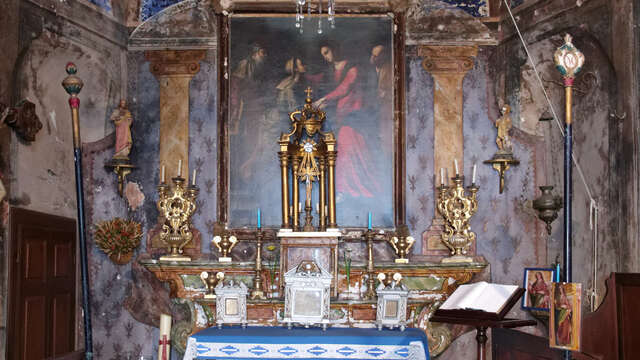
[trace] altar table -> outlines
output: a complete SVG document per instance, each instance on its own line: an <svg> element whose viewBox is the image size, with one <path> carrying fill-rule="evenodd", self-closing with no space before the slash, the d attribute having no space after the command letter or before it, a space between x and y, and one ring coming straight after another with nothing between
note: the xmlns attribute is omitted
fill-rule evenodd
<svg viewBox="0 0 640 360"><path fill-rule="evenodd" d="M367 360L374 359L397 360L429 360L427 337L422 330L408 327L405 331L384 329L380 331L373 328L328 328L325 332L320 328L252 327L243 328L234 326L220 329L214 327L206 329L192 335L188 339L184 360L203 359L231 359L235 360L258 359L345 359Z"/></svg>

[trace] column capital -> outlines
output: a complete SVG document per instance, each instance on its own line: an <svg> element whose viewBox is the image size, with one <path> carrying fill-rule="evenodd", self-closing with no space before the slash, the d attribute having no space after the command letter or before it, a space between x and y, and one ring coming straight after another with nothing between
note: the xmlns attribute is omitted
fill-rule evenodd
<svg viewBox="0 0 640 360"><path fill-rule="evenodd" d="M200 68L199 62L205 58L206 52L205 50L154 50L152 51L145 51L145 57L150 63L150 71L156 76L192 76L198 73Z"/></svg>
<svg viewBox="0 0 640 360"><path fill-rule="evenodd" d="M477 55L479 48L475 45L456 46L450 45L423 45L418 48L418 55L424 58L422 65L425 70L432 74L456 74L454 73L464 74L473 68L474 59Z"/></svg>

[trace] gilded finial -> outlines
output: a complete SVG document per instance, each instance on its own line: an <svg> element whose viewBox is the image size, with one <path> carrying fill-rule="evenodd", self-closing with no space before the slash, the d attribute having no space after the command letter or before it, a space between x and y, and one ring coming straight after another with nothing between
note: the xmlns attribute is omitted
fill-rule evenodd
<svg viewBox="0 0 640 360"><path fill-rule="evenodd" d="M312 101L312 96L311 98L312 91L311 87L307 87L307 89L303 91L306 93L306 101L307 103L311 103Z"/></svg>

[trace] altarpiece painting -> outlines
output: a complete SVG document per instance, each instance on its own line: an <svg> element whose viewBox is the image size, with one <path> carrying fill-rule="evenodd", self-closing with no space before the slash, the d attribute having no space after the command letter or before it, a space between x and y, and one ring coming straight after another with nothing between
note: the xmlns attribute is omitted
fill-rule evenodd
<svg viewBox="0 0 640 360"><path fill-rule="evenodd" d="M315 105L326 111L328 117L322 129L334 132L337 138L338 154L336 169L337 224L341 227L366 227L367 213L372 211L375 227L395 227L394 201L395 157L397 139L394 121L394 102L393 19L386 15L365 15L337 16L333 30L325 18L307 17L302 21L303 33L296 26L295 15L240 15L230 16L228 35L228 109L225 118L228 152L228 223L231 228L256 227L256 209L262 208L262 222L264 226L277 227L281 224L280 171L277 140L282 132L288 132L291 126L288 113L301 107L305 100L305 89L310 87ZM322 35L317 32L319 18L324 29Z"/></svg>

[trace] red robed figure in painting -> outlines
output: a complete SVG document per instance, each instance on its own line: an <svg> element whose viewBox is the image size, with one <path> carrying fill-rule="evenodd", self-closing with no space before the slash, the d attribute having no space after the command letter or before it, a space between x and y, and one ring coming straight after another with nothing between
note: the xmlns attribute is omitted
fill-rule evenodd
<svg viewBox="0 0 640 360"><path fill-rule="evenodd" d="M557 286L558 292L556 299L555 309L556 313L556 343L559 345L572 345L572 306L567 296L564 286Z"/></svg>
<svg viewBox="0 0 640 360"><path fill-rule="evenodd" d="M542 272L538 271L535 274L535 281L530 284L528 290L531 303L531 307L538 308L550 308L550 290L548 285L544 280Z"/></svg>
<svg viewBox="0 0 640 360"><path fill-rule="evenodd" d="M336 188L339 193L347 193L353 197L373 197L375 192L380 191L380 186L370 169L372 163L366 140L354 125L358 119L367 117L362 113L364 106L364 99L361 81L361 75L357 66L352 66L348 60L340 58L335 45L327 44L321 46L320 51L326 62L332 66L334 89L313 104L323 109L329 103L335 103L335 122L337 129L337 140L339 155L336 162ZM322 81L324 73L315 75L306 75L307 79L315 83Z"/></svg>

